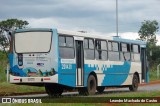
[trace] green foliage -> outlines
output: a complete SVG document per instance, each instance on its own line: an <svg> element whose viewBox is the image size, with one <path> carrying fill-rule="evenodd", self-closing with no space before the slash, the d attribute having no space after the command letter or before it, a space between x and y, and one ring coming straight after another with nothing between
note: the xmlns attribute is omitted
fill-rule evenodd
<svg viewBox="0 0 160 106"><path fill-rule="evenodd" d="M155 35L159 28L158 23L156 20L151 21L149 20L144 20L146 21L142 22L142 25L139 31L138 32L139 35L141 40L142 40L152 43L150 42L155 43L156 43L156 35Z"/></svg>
<svg viewBox="0 0 160 106"><path fill-rule="evenodd" d="M26 25L30 24L26 21L21 20L17 19L6 19L8 20L1 21L0 24L0 31L4 30L9 31L11 30L18 29L18 28L21 29L26 27Z"/></svg>
<svg viewBox="0 0 160 106"><path fill-rule="evenodd" d="M151 70L155 70L156 66L160 63L160 54L159 56L160 52L160 46L156 46L156 41L157 43L156 38L156 32L158 32L159 26L157 21L156 20L150 21L151 20L146 20L143 22L142 23L140 30L138 32L140 38L139 39L147 42L147 54L148 60L150 64L149 65L151 69ZM152 52L152 55L150 55L150 52Z"/></svg>
<svg viewBox="0 0 160 106"><path fill-rule="evenodd" d="M157 74L157 69L153 70L155 71L150 71L149 73L149 77L150 81L159 80L160 80L160 76L158 79Z"/></svg>
<svg viewBox="0 0 160 106"><path fill-rule="evenodd" d="M5 53L6 52L0 51L0 82L2 82L6 81L6 75L5 71L7 66L7 61L8 63L7 58L7 57Z"/></svg>

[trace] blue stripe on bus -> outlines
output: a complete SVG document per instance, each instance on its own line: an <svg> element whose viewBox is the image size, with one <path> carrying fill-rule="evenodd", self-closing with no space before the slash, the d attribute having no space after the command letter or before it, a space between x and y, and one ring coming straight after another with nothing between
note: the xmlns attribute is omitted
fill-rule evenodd
<svg viewBox="0 0 160 106"><path fill-rule="evenodd" d="M103 86L104 85L110 86L115 85L122 85L127 78L130 70L131 64L132 63L127 61L122 65L114 65L110 68L108 68L102 72L106 75L105 76L104 79L101 85Z"/></svg>
<svg viewBox="0 0 160 106"><path fill-rule="evenodd" d="M84 67L85 71L84 74L85 72L84 79L84 84L85 88L87 86L87 82L89 74L93 71L98 70L96 71L100 70L104 72L101 74L105 74L105 76L103 80L102 84L99 85L103 86L107 86L118 85L122 85L123 83L127 78L130 70L131 64L131 62L127 62L127 61L122 65L113 65L109 67L111 68L106 67L108 66L104 64L101 68L99 67L97 66L99 65L94 65L92 68L91 65L85 64Z"/></svg>
<svg viewBox="0 0 160 106"><path fill-rule="evenodd" d="M10 67L13 67L13 63L14 57L13 53L9 53L8 58L9 56L9 61Z"/></svg>

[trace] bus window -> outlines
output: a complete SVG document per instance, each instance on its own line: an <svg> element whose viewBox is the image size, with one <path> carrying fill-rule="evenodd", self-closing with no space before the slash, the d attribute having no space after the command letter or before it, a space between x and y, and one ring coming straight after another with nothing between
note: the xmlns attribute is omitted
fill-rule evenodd
<svg viewBox="0 0 160 106"><path fill-rule="evenodd" d="M94 58L94 40L90 38L85 38L84 41L84 57L87 59L93 60Z"/></svg>
<svg viewBox="0 0 160 106"><path fill-rule="evenodd" d="M118 43L116 42L112 42L112 50L114 51L118 51Z"/></svg>
<svg viewBox="0 0 160 106"><path fill-rule="evenodd" d="M16 33L15 36L15 40L14 38L15 42L14 41L15 45L15 52L18 53L47 53L49 52L51 48L52 34L51 32L22 32L24 33L20 32L22 33Z"/></svg>
<svg viewBox="0 0 160 106"><path fill-rule="evenodd" d="M66 37L66 46L69 47L73 47L73 37Z"/></svg>
<svg viewBox="0 0 160 106"><path fill-rule="evenodd" d="M88 43L88 39L84 39L84 48L87 49L89 48Z"/></svg>
<svg viewBox="0 0 160 106"><path fill-rule="evenodd" d="M121 50L120 54L121 56L121 60L124 61L124 60L127 61L125 60L129 61L130 59L130 45L125 43L121 43L121 47L120 45Z"/></svg>
<svg viewBox="0 0 160 106"><path fill-rule="evenodd" d="M95 58L98 60L107 60L107 45L106 41L100 40L96 40L95 43L96 47L95 52Z"/></svg>
<svg viewBox="0 0 160 106"><path fill-rule="evenodd" d="M89 39L89 49L94 49L94 40L93 39Z"/></svg>
<svg viewBox="0 0 160 106"><path fill-rule="evenodd" d="M140 49L139 45L133 44L132 43L131 49L132 53L131 54L132 61L138 61L136 62L140 61Z"/></svg>
<svg viewBox="0 0 160 106"><path fill-rule="evenodd" d="M118 42L113 42L109 41L108 44L108 56L109 60L114 61L119 61L119 49L118 44L119 46Z"/></svg>
<svg viewBox="0 0 160 106"><path fill-rule="evenodd" d="M73 41L73 37L63 36L60 35L59 38L59 47L60 57L62 58L69 59L73 59L74 57L74 48L73 44L74 46Z"/></svg>
<svg viewBox="0 0 160 106"><path fill-rule="evenodd" d="M108 50L111 51L112 51L112 46L111 42L108 42Z"/></svg>
<svg viewBox="0 0 160 106"><path fill-rule="evenodd" d="M66 46L65 43L65 37L63 36L59 36L59 46Z"/></svg>

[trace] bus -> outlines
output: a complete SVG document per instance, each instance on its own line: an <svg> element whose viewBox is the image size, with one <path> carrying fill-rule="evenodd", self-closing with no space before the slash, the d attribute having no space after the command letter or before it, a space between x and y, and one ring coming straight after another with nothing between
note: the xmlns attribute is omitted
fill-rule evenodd
<svg viewBox="0 0 160 106"><path fill-rule="evenodd" d="M32 28L30 29L19 29L15 30L12 36L12 43L11 45L12 51L10 55L10 71L9 78L11 83L22 85L44 86L46 91L49 96L54 96L61 95L64 90L78 89L79 94L84 95L93 95L97 92L102 93L105 89L105 87L128 87L130 91L137 91L139 83L149 83L148 70L146 51L146 42L138 40L123 39L119 37L108 37L108 36L86 33L69 31L57 29L41 28Z"/></svg>

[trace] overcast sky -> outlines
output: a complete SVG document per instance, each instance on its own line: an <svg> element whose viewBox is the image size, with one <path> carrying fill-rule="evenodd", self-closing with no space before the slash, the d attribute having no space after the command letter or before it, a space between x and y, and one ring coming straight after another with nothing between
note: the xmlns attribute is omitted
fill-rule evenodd
<svg viewBox="0 0 160 106"><path fill-rule="evenodd" d="M103 34L111 35L115 35L116 31L116 0L0 0L0 20L4 20L10 18L16 18L26 20L29 22L29 27L47 27L52 28L54 27L63 29L79 31L79 30L83 30L89 32L93 32ZM135 39L138 35L137 33L141 25L141 22L145 20L156 20L160 23L160 0L118 0L118 4L119 24L119 34L124 37L127 38L133 38ZM157 35L160 35L160 32L158 32ZM159 36L156 38L160 38Z"/></svg>

